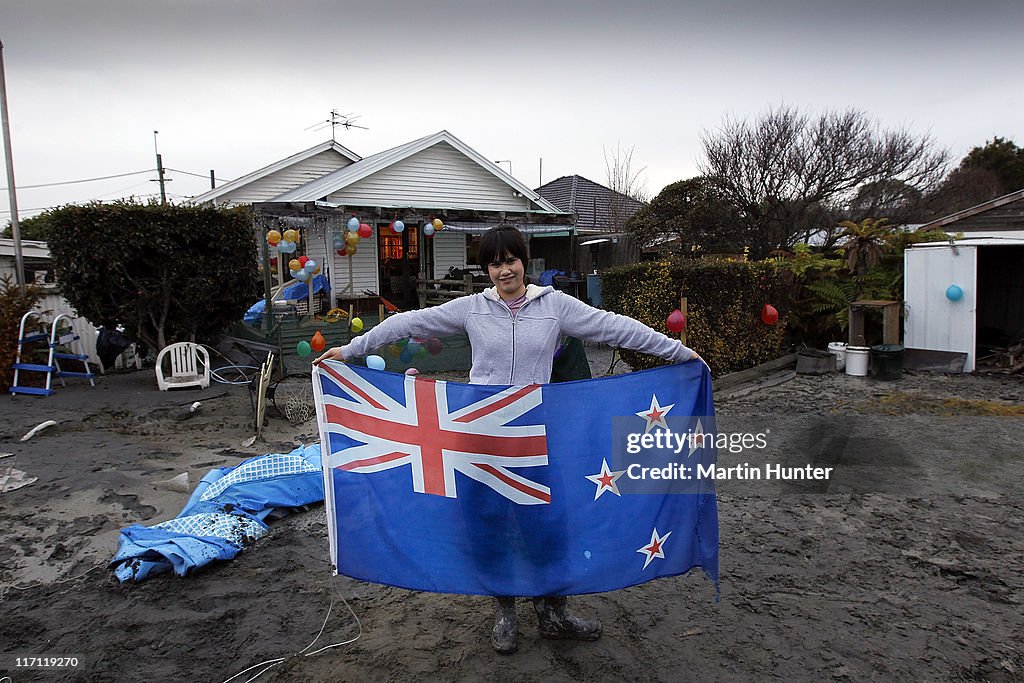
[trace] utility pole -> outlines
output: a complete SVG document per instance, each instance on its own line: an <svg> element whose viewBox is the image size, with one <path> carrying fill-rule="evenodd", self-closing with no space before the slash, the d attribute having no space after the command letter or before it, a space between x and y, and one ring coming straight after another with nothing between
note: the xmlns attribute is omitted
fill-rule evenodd
<svg viewBox="0 0 1024 683"><path fill-rule="evenodd" d="M158 131L154 130L154 150L156 155L156 159L158 176L158 181L160 188L161 204L166 204L165 176L162 162L162 158L158 151L157 144L157 137Z"/></svg>
<svg viewBox="0 0 1024 683"><path fill-rule="evenodd" d="M6 90L5 71L3 59L3 44L0 40L0 119L2 119L2 129L11 215L12 234L14 243L16 274L16 283L23 292L25 288L25 278L23 256L21 242L12 151Z"/></svg>

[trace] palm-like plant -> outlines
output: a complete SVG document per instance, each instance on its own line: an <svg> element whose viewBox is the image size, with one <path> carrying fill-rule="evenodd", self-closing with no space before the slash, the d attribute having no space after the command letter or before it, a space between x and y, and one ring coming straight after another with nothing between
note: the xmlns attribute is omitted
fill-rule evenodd
<svg viewBox="0 0 1024 683"><path fill-rule="evenodd" d="M845 257L847 269L857 275L863 275L869 270L877 265L890 247L894 234L894 228L888 224L888 219L884 218L878 219L867 218L858 223L851 221L843 221L838 225L843 228L841 250Z"/></svg>

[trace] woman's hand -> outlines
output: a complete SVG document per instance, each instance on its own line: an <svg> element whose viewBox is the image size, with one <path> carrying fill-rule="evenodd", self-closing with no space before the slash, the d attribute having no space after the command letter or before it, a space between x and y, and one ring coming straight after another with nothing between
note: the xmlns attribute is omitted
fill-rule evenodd
<svg viewBox="0 0 1024 683"><path fill-rule="evenodd" d="M329 360L338 360L344 362L345 360L340 347L332 347L325 352L313 361L313 365L319 365L322 361Z"/></svg>
<svg viewBox="0 0 1024 683"><path fill-rule="evenodd" d="M706 368L710 371L708 364L703 359L696 351L691 349L692 355L686 362L699 361L704 364Z"/></svg>

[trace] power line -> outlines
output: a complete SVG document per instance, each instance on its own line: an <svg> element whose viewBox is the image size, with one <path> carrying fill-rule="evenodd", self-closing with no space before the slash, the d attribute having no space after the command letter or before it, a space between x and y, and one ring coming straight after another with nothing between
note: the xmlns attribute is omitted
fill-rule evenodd
<svg viewBox="0 0 1024 683"><path fill-rule="evenodd" d="M206 179L209 179L209 174L199 174L178 169L174 169L169 167L164 167L165 171L169 171L189 175ZM215 178L216 181L221 182L230 182L220 178Z"/></svg>
<svg viewBox="0 0 1024 683"><path fill-rule="evenodd" d="M58 186L63 185L76 184L117 178L146 173L151 173L156 169L148 169L146 170L92 178L41 184L18 186L18 190ZM4 187L0 189L5 192L8 188Z"/></svg>

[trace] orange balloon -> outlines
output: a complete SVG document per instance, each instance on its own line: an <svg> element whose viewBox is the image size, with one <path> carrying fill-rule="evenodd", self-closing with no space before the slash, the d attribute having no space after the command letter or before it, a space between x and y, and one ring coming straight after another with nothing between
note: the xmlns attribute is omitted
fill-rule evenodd
<svg viewBox="0 0 1024 683"><path fill-rule="evenodd" d="M266 238L269 245L276 246L281 240L282 236L280 232L272 229L273 230L268 231Z"/></svg>
<svg viewBox="0 0 1024 683"><path fill-rule="evenodd" d="M322 335L320 330L317 330L311 340L310 345L313 351L320 352L325 348L326 342Z"/></svg>

